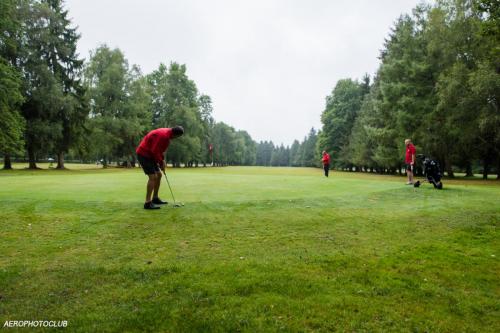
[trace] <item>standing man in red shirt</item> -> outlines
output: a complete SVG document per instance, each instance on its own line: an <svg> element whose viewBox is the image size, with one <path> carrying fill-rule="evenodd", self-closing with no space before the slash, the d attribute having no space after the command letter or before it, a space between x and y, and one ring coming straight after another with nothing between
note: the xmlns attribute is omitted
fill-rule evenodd
<svg viewBox="0 0 500 333"><path fill-rule="evenodd" d="M161 200L158 196L162 175L160 169L164 170L166 165L164 159L164 154L170 144L170 140L174 139L183 135L184 130L180 125L172 128L160 128L150 131L142 140L136 151L139 163L140 163L145 173L149 178L147 184L146 199L144 205L144 209L159 209L160 207L155 205L167 204L167 202ZM151 197L153 193L153 199Z"/></svg>
<svg viewBox="0 0 500 333"><path fill-rule="evenodd" d="M405 158L406 170L408 178L408 182L405 184L410 185L414 183L413 181L414 167L415 163L416 149L414 145L412 144L411 139L406 139L405 141L406 151Z"/></svg>
<svg viewBox="0 0 500 333"><path fill-rule="evenodd" d="M322 154L322 160L324 171L325 176L327 177L329 176L330 160L330 155L325 151L323 151Z"/></svg>

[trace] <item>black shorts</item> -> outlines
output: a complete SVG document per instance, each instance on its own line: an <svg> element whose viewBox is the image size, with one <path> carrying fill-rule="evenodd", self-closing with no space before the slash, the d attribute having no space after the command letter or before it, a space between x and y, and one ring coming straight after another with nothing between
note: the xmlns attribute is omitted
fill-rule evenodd
<svg viewBox="0 0 500 333"><path fill-rule="evenodd" d="M154 174L161 171L160 170L160 169L157 162L152 159L148 157L143 156L139 154L137 154L138 160L146 175Z"/></svg>
<svg viewBox="0 0 500 333"><path fill-rule="evenodd" d="M406 170L409 171L413 172L414 168L414 166L410 164L406 164Z"/></svg>

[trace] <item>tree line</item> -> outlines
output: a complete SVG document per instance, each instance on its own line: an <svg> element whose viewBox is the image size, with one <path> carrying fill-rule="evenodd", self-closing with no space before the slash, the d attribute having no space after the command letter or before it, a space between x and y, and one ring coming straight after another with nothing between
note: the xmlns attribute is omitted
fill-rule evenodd
<svg viewBox="0 0 500 333"><path fill-rule="evenodd" d="M183 125L187 134L169 149L167 160L175 166L217 165L318 166L322 149L332 153L332 166L339 169L393 173L402 170L405 138L412 138L419 151L437 159L451 177L455 170L464 170L468 176L480 169L484 175L494 170L500 173L500 23L500 9L496 0L439 0L433 5L418 5L411 15L403 15L396 21L381 51L379 68L373 78L366 76L360 80L346 79L338 81L332 92L326 99L326 105L321 117L322 127L319 131L312 129L302 141L295 140L291 146L277 145L270 141L255 142L248 133L214 120L211 97L199 92L194 81L188 77L186 65L176 63L162 64L150 73L144 75L138 65L130 65L121 50L102 45L92 51L88 60L80 59L76 51L79 34L69 19L62 0L2 0L0 6L0 153L4 158L4 168L11 167L11 157L28 159L30 168L36 168L39 160L55 155L58 168L64 168L64 161L68 158L99 162L106 166L113 161L128 166L135 164L135 149L142 136L153 128Z"/></svg>
<svg viewBox="0 0 500 333"><path fill-rule="evenodd" d="M137 65L130 65L121 50L101 45L91 52L89 60L85 61L76 54L77 43L80 36L70 21L62 0L3 0L0 4L0 111L0 153L4 158L4 168L11 168L11 157L27 157L30 168L37 168L37 161L53 155L57 160L57 168L64 168L64 161L68 157L86 161L98 161L106 166L111 162L118 162L128 166L136 164L135 149L144 134L154 128L181 125L185 128L185 136L169 149L167 160L175 166L195 166L212 162L216 165L255 165L257 145L247 132L237 130L222 122L216 122L212 115L213 108L210 96L200 93L195 84L187 75L186 66L173 62L168 65L162 64L150 74L143 74Z"/></svg>
<svg viewBox="0 0 500 333"><path fill-rule="evenodd" d="M316 150L318 136L317 132L313 127L305 138L300 142L295 139L291 146L276 145L271 141L262 141L257 144L256 153L255 165L262 166L283 166L306 167L315 167L319 166L319 159Z"/></svg>
<svg viewBox="0 0 500 333"><path fill-rule="evenodd" d="M381 62L373 81L367 76L360 81L351 79L340 80L326 100L326 106L321 117L323 126L319 135L317 151L324 149L334 152L332 160L334 166L341 169L393 173L401 170L404 162L404 139L411 138L417 147L417 151L437 159L443 169L451 177L457 169L465 172L467 176L472 176L474 168L483 173L484 178L495 169L500 178L500 3L494 0L441 0L432 5L418 5L411 15L403 15L398 19L386 40L380 55Z"/></svg>

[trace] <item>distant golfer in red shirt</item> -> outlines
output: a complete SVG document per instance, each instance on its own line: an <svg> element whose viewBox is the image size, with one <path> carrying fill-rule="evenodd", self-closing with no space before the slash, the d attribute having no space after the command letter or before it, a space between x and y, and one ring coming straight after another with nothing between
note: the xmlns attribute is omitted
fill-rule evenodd
<svg viewBox="0 0 500 333"><path fill-rule="evenodd" d="M406 138L405 143L406 151L405 158L406 170L408 178L408 180L407 185L411 185L415 182L413 182L414 167L415 163L416 149L411 140Z"/></svg>
<svg viewBox="0 0 500 333"><path fill-rule="evenodd" d="M322 154L322 160L324 171L325 176L327 177L329 176L330 162L330 155L325 151L323 151Z"/></svg>
<svg viewBox="0 0 500 333"><path fill-rule="evenodd" d="M160 128L150 131L142 140L136 151L139 163L140 163L145 173L149 178L147 184L146 199L144 205L144 209L159 209L160 207L155 205L167 204L167 202L161 200L158 196L162 175L161 170L165 169L164 155L170 143L170 140L174 139L183 135L184 130L180 125L172 128ZM153 193L153 199L151 197Z"/></svg>

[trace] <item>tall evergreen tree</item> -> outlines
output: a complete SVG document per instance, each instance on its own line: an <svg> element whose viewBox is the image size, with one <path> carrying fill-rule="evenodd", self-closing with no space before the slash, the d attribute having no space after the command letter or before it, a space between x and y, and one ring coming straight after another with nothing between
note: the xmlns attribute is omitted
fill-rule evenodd
<svg viewBox="0 0 500 333"><path fill-rule="evenodd" d="M294 140L290 148L289 160L289 164L292 166L299 166L299 164L297 162L297 157L299 152L300 144L298 140Z"/></svg>
<svg viewBox="0 0 500 333"><path fill-rule="evenodd" d="M84 97L84 90L80 82L79 77L83 62L76 53L76 44L79 36L67 16L67 12L63 8L61 0L40 0L32 3L25 21L26 31L19 62L25 77L25 85L26 96L22 111L27 123L25 139L31 168L36 168L36 160L39 153L49 153L57 150L58 168L64 168L64 154L81 133L82 125L88 112Z"/></svg>
<svg viewBox="0 0 500 333"><path fill-rule="evenodd" d="M331 95L326 98L326 107L321 117L323 128L319 138L318 151L322 150L335 151L336 153L332 158L332 163L337 166L349 166L349 160L348 151L350 134L359 111L366 91L368 91L369 81L361 84L350 79L347 79L338 81Z"/></svg>
<svg viewBox="0 0 500 333"><path fill-rule="evenodd" d="M22 32L22 28L19 11L18 2L13 0L0 1L0 31L3 31L0 35L0 151L4 156L4 169L12 169L10 158L11 155L18 155L23 152L24 139L23 141L24 120L20 114L20 107L23 100L21 73L15 68L18 43L17 38Z"/></svg>
<svg viewBox="0 0 500 333"><path fill-rule="evenodd" d="M318 136L317 131L312 127L308 135L304 140L299 150L301 154L300 159L300 165L308 167L315 167L319 166L319 159L316 148L317 146Z"/></svg>

